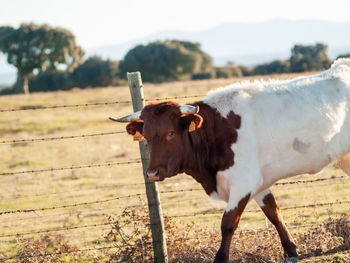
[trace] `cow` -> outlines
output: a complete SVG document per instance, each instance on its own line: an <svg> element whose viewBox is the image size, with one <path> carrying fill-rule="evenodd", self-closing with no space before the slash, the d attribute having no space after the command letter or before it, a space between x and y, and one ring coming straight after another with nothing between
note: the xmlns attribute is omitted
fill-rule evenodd
<svg viewBox="0 0 350 263"><path fill-rule="evenodd" d="M211 198L228 202L222 218L221 227L222 240L214 262L228 262L230 244L243 212L249 201L254 199L277 230L284 250L284 258L297 262L297 247L283 220L280 208L269 188L278 180L301 174L316 174L328 165L335 164L350 176L350 59L338 59L328 70L316 75L300 77L285 81L261 81L236 83L209 93L203 100L186 105L181 105L170 101L146 105L141 111L123 117L110 119L121 122L128 122L125 130L137 140L146 139L149 148L150 158L146 174L150 181L162 181L179 173L186 173L194 178Z"/></svg>

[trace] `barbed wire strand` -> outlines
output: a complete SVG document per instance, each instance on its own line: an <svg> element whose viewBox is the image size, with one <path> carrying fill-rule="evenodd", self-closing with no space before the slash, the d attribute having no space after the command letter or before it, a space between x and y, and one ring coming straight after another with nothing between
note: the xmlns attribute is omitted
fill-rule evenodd
<svg viewBox="0 0 350 263"><path fill-rule="evenodd" d="M137 163L141 163L141 159L134 159L136 160L132 160L121 162L112 162L108 163L92 164L87 164L75 166L59 167L54 167L42 169L21 171L11 172L0 173L0 176L4 176L21 174L32 173L36 173L57 171L70 170L81 169L99 167L104 167L120 165L133 164Z"/></svg>
<svg viewBox="0 0 350 263"><path fill-rule="evenodd" d="M75 207L88 205L93 204L97 204L109 202L122 199L124 198L141 196L143 194L130 194L132 195L117 197L107 199L84 202L72 204L55 206L39 208L27 209L21 209L4 211L0 211L0 215L18 213L27 213L40 211L53 210L65 208Z"/></svg>
<svg viewBox="0 0 350 263"><path fill-rule="evenodd" d="M83 138L101 136L111 135L118 134L122 134L127 132L125 131L116 131L112 132L107 132L88 134L73 135L65 136L50 137L38 138L24 139L6 140L0 141L0 144L6 145L11 144L30 143L46 141L62 140L66 139Z"/></svg>
<svg viewBox="0 0 350 263"><path fill-rule="evenodd" d="M107 223L100 223L87 225L83 225L70 227L66 227L50 229L34 231L25 232L21 233L11 234L1 235L0 238L14 237L18 236L31 235L45 233L55 232L64 231L68 231L78 229L93 227L97 227L101 226L110 225L111 223L109 222Z"/></svg>
<svg viewBox="0 0 350 263"><path fill-rule="evenodd" d="M303 208L311 208L318 207L335 205L348 204L350 203L350 200L345 200L343 201L339 201L323 203L310 204L304 205L293 206L281 208L282 211L289 210L291 210ZM212 215L222 215L222 212L220 213L212 211L207 211L209 212L199 212L187 214L179 215L171 215L168 217L180 218L193 216ZM255 209L257 210L247 210L243 212L245 213L254 213L262 211L259 209Z"/></svg>
<svg viewBox="0 0 350 263"><path fill-rule="evenodd" d="M108 249L117 248L114 244L113 246L106 246L102 247L92 248L81 249L77 250L63 251L48 253L37 255L31 255L21 256L15 255L11 257L4 258L0 258L0 260L1 262L13 259L23 259L37 257L46 257L56 255L60 255L76 253L83 252L93 251L100 250Z"/></svg>
<svg viewBox="0 0 350 263"><path fill-rule="evenodd" d="M87 239L92 239L88 242L92 242L95 240L103 234L106 234L102 231L110 230L110 227L106 226L105 227L101 226L100 228L90 228L88 232L83 229L80 231L73 231L64 233L60 233L58 234L64 236L64 238L78 238L82 236L84 236L84 243L86 244ZM5 238L1 239L2 244L6 243L9 245L16 243L17 244L30 240L31 240L42 237L39 235L35 236L21 236L9 238L5 239ZM1 259L0 257L0 261L1 263Z"/></svg>
<svg viewBox="0 0 350 263"><path fill-rule="evenodd" d="M45 106L23 106L20 108L14 108L4 109L0 109L0 112L15 112L20 111L39 110L51 109L66 108L76 108L83 107L96 106L100 106L116 104L131 103L131 101L130 100L124 100L126 101L121 101L101 102L92 103L72 104L59 105Z"/></svg>
<svg viewBox="0 0 350 263"><path fill-rule="evenodd" d="M273 185L279 186L277 185L283 185L298 184L302 184L325 181L331 180L342 179L347 179L350 177L343 175L345 176L334 176L323 178L319 178L311 180L300 180L285 182L278 182Z"/></svg>
<svg viewBox="0 0 350 263"><path fill-rule="evenodd" d="M115 200L142 196L145 193L134 193L136 194L125 195L112 198L103 200L98 200L73 204L59 206L55 206L42 208L24 209L12 210L4 211L0 211L0 215L6 214L21 213L25 213L39 211L52 210L64 208L73 207L84 205L92 204L109 202ZM199 189L184 189L165 191L160 191L160 193L178 193L194 191L198 191L203 190L198 188Z"/></svg>
<svg viewBox="0 0 350 263"><path fill-rule="evenodd" d="M335 175L328 177L324 178L320 178L308 180L297 180L282 182L278 182L271 186L286 185L299 184L316 182L323 181L331 180L336 179L350 179L350 177L348 176L333 176ZM168 183L176 183L186 181L193 181L193 178L189 177L185 177L187 178L173 178L166 181ZM313 177L315 176L313 175L308 175Z"/></svg>
<svg viewBox="0 0 350 263"><path fill-rule="evenodd" d="M156 101L168 100L177 99L181 99L194 98L203 97L207 95L205 94L201 94L203 95L193 95L179 96L169 97L148 99L145 101L149 102Z"/></svg>
<svg viewBox="0 0 350 263"><path fill-rule="evenodd" d="M128 184L130 183L124 184L117 184L113 185L109 184L108 185L96 186L81 188L73 190L60 191L45 193L36 194L32 195L26 195L15 197L2 198L1 200L16 200L26 198L30 198L43 197L55 195L60 195L68 193L75 193L86 192L94 190L104 190L109 189L118 190L119 187L130 186L140 185L144 185L144 181L143 183L138 183Z"/></svg>
<svg viewBox="0 0 350 263"><path fill-rule="evenodd" d="M0 109L0 112L15 112L20 111L39 110L51 109L66 108L77 108L81 107L98 106L103 106L107 105L132 103L132 101L130 100L122 100L122 101L100 102L91 103L73 104L58 105L46 106L23 106L20 108L18 108ZM172 100L179 99L196 98L206 96L204 95L189 95L185 96L176 96L172 97L156 98L147 99L148 102L153 101Z"/></svg>
<svg viewBox="0 0 350 263"><path fill-rule="evenodd" d="M58 217L67 215L70 216L88 216L97 212L101 212L101 213L112 210L116 211L116 208L121 208L125 209L133 207L141 207L145 205L143 204L132 204L134 205L112 206L114 207L96 209L82 210L77 210L61 213L38 215L30 217L15 218L10 220L11 222L20 221L30 220L37 219L53 217ZM146 202L146 199L142 201ZM4 223L9 223L7 222L1 222ZM40 221L43 222L47 222L45 221ZM51 221L53 220L48 220Z"/></svg>

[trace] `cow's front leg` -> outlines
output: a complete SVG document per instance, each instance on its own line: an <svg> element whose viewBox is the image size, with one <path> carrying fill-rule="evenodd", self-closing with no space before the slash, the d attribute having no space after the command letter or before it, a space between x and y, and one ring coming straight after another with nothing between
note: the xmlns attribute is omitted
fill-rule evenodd
<svg viewBox="0 0 350 263"><path fill-rule="evenodd" d="M233 234L237 227L242 214L250 198L250 193L243 198L233 207L229 201L228 206L222 218L221 226L222 238L221 244L215 258L214 263L224 263L228 262L229 258L229 251L232 238Z"/></svg>
<svg viewBox="0 0 350 263"><path fill-rule="evenodd" d="M269 220L275 227L280 237L281 243L284 250L284 254L285 258L289 258L292 262L296 262L298 257L295 244L293 239L288 230L284 222L281 214L280 209L273 195L269 189L268 189L256 195L254 198L266 216Z"/></svg>

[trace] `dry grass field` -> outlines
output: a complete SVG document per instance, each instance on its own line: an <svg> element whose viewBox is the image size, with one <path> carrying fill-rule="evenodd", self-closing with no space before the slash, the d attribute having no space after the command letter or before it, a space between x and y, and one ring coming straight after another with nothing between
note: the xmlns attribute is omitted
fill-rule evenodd
<svg viewBox="0 0 350 263"><path fill-rule="evenodd" d="M91 104L102 102L117 102L100 105L79 107L64 107L44 109L0 112L0 262L148 262L152 254L147 224L143 179L137 144L124 131L126 126L108 120L108 116L119 116L132 111L128 87L110 87L98 89L74 90L66 92L40 93L0 97L0 109L23 109L61 105ZM318 175L303 175L286 180L272 189L281 207L285 219L297 240L302 262L350 262L350 229L349 218L350 182L341 171L334 167L329 167ZM209 262L214 256L220 240L220 223L223 207L214 206L199 185L187 175L180 175L160 183L161 199L168 238L169 257L171 262ZM279 262L281 250L278 238L271 224L267 222L255 203L251 201L241 220L238 233L234 236L231 257L233 262ZM144 83L145 98L149 100L179 96L198 96L194 98L175 99L180 103L198 100L210 90L234 82L255 78L178 82L157 85ZM263 78L289 79L297 75L277 75ZM35 138L59 138L51 140L26 141ZM66 167L62 170L50 169Z"/></svg>

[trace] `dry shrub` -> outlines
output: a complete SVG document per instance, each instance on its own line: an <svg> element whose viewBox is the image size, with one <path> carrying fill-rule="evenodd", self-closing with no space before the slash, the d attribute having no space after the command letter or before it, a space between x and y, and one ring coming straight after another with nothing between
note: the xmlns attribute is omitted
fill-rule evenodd
<svg viewBox="0 0 350 263"><path fill-rule="evenodd" d="M219 247L221 239L221 231L204 228L194 222L188 223L173 220L165 216L164 221L167 237L167 246L169 258L169 263L175 263L179 262L194 263L200 262L207 263L212 262ZM106 236L109 241L114 241L119 249L118 254L110 255L110 262L152 262L153 254L151 234L148 211L145 206L137 209L133 208L126 208L121 216L117 219L110 219L113 224L113 228ZM317 226L310 229L304 234L295 235L298 246L298 251L301 259L309 260L316 256L331 254L342 251L345 249L350 249L350 227L348 217L344 216L338 219L330 219ZM273 262L281 262L283 251L277 232L273 226L267 229L259 230L239 231L234 235L231 247L230 256L230 262L236 263L241 262L245 263L252 262L262 263ZM347 262L341 259L333 262Z"/></svg>
<svg viewBox="0 0 350 263"><path fill-rule="evenodd" d="M333 254L350 248L349 239L350 241L350 221L348 216L342 216L339 218L330 218L324 222L316 226L311 228L305 233L295 235L295 239L298 247L299 258L307 261L305 262L327 262L325 261L315 261L314 257L321 255ZM277 231L272 226L271 228L257 231L244 231L239 234L234 236L230 254L232 262L281 262L283 251ZM346 259L339 259L333 262L350 262Z"/></svg>
<svg viewBox="0 0 350 263"><path fill-rule="evenodd" d="M109 221L112 225L112 229L104 236L108 241L112 241L118 249L117 255L114 253L109 255L109 262L151 262L153 257L153 251L149 217L147 209L144 205L139 207L129 207L125 208L120 217L116 218L109 217Z"/></svg>
<svg viewBox="0 0 350 263"><path fill-rule="evenodd" d="M148 209L145 205L137 208L133 207L126 208L118 218L108 218L113 227L106 236L107 241L113 241L118 250L118 254L109 254L109 262L152 262L153 258L153 254L152 241ZM208 241L212 238L217 238L211 235L210 231L196 228L194 223L180 225L175 223L171 218L164 216L164 223L167 235L167 245L169 257L169 263L174 262L179 262L179 257L181 262L204 262L212 259L216 250L208 246ZM207 237L202 239L203 235Z"/></svg>
<svg viewBox="0 0 350 263"><path fill-rule="evenodd" d="M201 228L199 225L194 222L190 222L186 223L182 222L174 222L171 218L165 217L165 227L168 238L167 239L167 244L169 260L170 263L183 262L211 262L215 256L216 251L221 237L216 231L205 228Z"/></svg>
<svg viewBox="0 0 350 263"><path fill-rule="evenodd" d="M350 245L350 220L349 215L343 215L338 219L331 219L331 218L324 223L326 229L330 232L335 236L337 236L343 238L343 241L344 245Z"/></svg>
<svg viewBox="0 0 350 263"><path fill-rule="evenodd" d="M350 223L349 216L344 215L339 218L330 218L324 222L315 227L311 229L305 234L299 235L298 240L298 249L300 255L301 253L301 258L309 258L325 254L331 254L345 250L350 249Z"/></svg>
<svg viewBox="0 0 350 263"><path fill-rule="evenodd" d="M261 230L243 231L234 236L230 254L231 256L232 262L279 262L281 257L283 254L283 250L280 244L280 240L277 233L275 229L271 227L272 228Z"/></svg>
<svg viewBox="0 0 350 263"><path fill-rule="evenodd" d="M43 263L41 262L49 263L53 263L60 262L61 258L66 256L65 252L75 251L77 248L67 243L61 235L46 235L38 239L30 239L22 242L18 250L17 256L15 262L18 263Z"/></svg>

